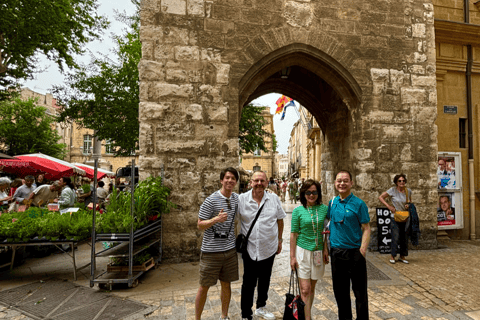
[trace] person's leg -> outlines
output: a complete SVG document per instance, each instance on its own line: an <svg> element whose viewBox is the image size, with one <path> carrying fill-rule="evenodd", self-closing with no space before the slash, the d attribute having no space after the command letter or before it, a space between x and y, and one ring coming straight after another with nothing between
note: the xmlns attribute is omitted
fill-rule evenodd
<svg viewBox="0 0 480 320"><path fill-rule="evenodd" d="M395 222L392 217L392 220L390 224L391 234L391 259L394 260L395 260L397 253L398 244L399 238L399 228L396 222Z"/></svg>
<svg viewBox="0 0 480 320"><path fill-rule="evenodd" d="M331 249L331 264L333 288L334 293L337 304L338 310L338 316L340 320L352 320L352 315L350 293L350 277L351 277L349 265L351 262L348 258L348 251L339 249Z"/></svg>
<svg viewBox="0 0 480 320"><path fill-rule="evenodd" d="M221 285L221 296L220 294L222 309L222 318L226 318L228 315L229 304L231 299L231 286L229 282L226 282L220 281Z"/></svg>
<svg viewBox="0 0 480 320"><path fill-rule="evenodd" d="M408 246L407 237L405 229L406 227L406 223L398 223L399 231L399 236L400 252L399 250L400 255L400 259L404 260L407 255L408 257Z"/></svg>
<svg viewBox="0 0 480 320"><path fill-rule="evenodd" d="M257 296L256 307L257 309L266 306L266 302L268 299L268 293L273 265L275 257L275 253L273 256L264 260L257 262L259 271L258 280Z"/></svg>
<svg viewBox="0 0 480 320"><path fill-rule="evenodd" d="M303 279L299 278L300 289L302 301L305 303L305 318L306 320L310 320L311 318L311 312L312 304L314 296L314 292L316 283L316 280L307 279ZM312 287L313 284L313 289Z"/></svg>
<svg viewBox="0 0 480 320"><path fill-rule="evenodd" d="M356 311L357 315L357 320L364 320L369 319L368 306L367 279L366 259L362 255L359 250L358 250L353 257L353 261L351 261L352 283L352 289L355 296Z"/></svg>
<svg viewBox="0 0 480 320"><path fill-rule="evenodd" d="M244 268L243 281L241 291L241 306L242 318L252 319L252 309L254 296L254 292L257 282L257 274L258 268L255 261L254 261L249 257L248 253L242 254Z"/></svg>
<svg viewBox="0 0 480 320"><path fill-rule="evenodd" d="M197 320L201 320L201 317L205 304L209 287L205 286L200 286L197 292L196 298L195 301L195 319Z"/></svg>

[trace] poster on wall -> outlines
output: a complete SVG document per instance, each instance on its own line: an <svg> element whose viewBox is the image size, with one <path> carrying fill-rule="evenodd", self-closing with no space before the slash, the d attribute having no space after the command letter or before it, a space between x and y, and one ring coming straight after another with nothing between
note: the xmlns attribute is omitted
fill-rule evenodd
<svg viewBox="0 0 480 320"><path fill-rule="evenodd" d="M461 152L438 152L437 175L438 190L437 207L437 219L438 229L442 230L459 229L463 228L464 224L463 210L462 171Z"/></svg>
<svg viewBox="0 0 480 320"><path fill-rule="evenodd" d="M439 192L439 195L437 209L437 218L438 226L452 226L456 224L455 201L455 192Z"/></svg>
<svg viewBox="0 0 480 320"><path fill-rule="evenodd" d="M451 156L438 156L437 181L438 179L438 189L456 189L458 188L456 176L455 163L455 157Z"/></svg>

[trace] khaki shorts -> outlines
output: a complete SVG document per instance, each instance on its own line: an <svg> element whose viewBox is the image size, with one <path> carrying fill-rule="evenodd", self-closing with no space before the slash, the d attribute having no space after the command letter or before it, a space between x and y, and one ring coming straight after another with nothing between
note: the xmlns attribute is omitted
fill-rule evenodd
<svg viewBox="0 0 480 320"><path fill-rule="evenodd" d="M239 280L238 261L237 253L235 249L232 249L227 251L213 253L205 252L201 252L200 259L200 285L208 287L215 285L218 280L225 282L231 282Z"/></svg>
<svg viewBox="0 0 480 320"><path fill-rule="evenodd" d="M298 246L296 248L296 258L299 265L299 269L297 270L299 278L304 279L319 280L323 277L325 268L325 264L323 263L319 266L315 266L313 260L313 252L302 248Z"/></svg>

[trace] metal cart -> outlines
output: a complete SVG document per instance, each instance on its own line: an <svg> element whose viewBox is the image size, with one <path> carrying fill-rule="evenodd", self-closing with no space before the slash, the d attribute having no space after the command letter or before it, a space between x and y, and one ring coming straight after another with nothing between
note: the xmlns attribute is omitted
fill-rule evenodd
<svg viewBox="0 0 480 320"><path fill-rule="evenodd" d="M142 228L135 231L133 229L133 222L129 233L117 233L97 234L95 228L95 219L96 195L94 201L92 236L91 267L90 287L93 287L96 283L101 287L108 287L112 289L113 284L125 283L130 287L136 287L138 284L138 278L147 270L141 271L134 271L133 262L133 257L137 254L152 247L158 255L154 259L155 268L161 260L162 254L162 227L161 216L155 221ZM108 272L108 270L98 275L95 275L97 257L119 257L128 259L128 271ZM135 160L132 160L131 181L132 181L131 190L132 197L131 206L131 215L134 216L134 202ZM96 252L95 245L97 241L107 241L120 243L112 247ZM96 176L97 160L95 160L95 171L94 178ZM94 179L94 187L96 187L96 178Z"/></svg>

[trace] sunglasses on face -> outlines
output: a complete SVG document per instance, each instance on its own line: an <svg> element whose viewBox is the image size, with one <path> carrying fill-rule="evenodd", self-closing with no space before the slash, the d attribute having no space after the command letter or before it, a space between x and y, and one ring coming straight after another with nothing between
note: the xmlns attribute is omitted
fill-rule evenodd
<svg viewBox="0 0 480 320"><path fill-rule="evenodd" d="M231 208L230 199L225 199L227 203L229 211L230 209L231 211Z"/></svg>
<svg viewBox="0 0 480 320"><path fill-rule="evenodd" d="M305 194L306 195L308 196L313 195L318 195L318 192L316 191L306 191Z"/></svg>
<svg viewBox="0 0 480 320"><path fill-rule="evenodd" d="M405 182L406 184L406 180L398 180L398 182Z"/></svg>

